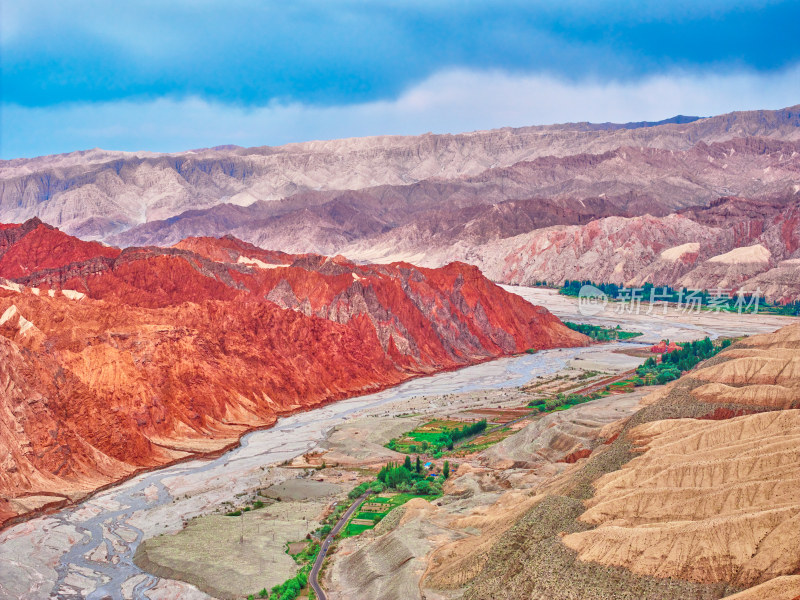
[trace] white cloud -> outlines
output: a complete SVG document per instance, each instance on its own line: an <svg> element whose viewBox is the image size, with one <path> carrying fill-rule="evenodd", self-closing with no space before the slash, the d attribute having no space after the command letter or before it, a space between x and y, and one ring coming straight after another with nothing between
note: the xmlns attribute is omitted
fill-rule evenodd
<svg viewBox="0 0 800 600"><path fill-rule="evenodd" d="M396 100L343 106L325 107L294 104L249 108L215 103L196 98L66 105L38 108L3 105L0 154L5 158L69 151L94 147L125 150L173 151L225 144L254 145L276 145L294 141L383 134L415 134L427 132L450 132L573 121L618 122L661 119L678 114L707 116L737 110L784 107L800 103L800 65L775 73L673 73L632 82L566 81L543 75L518 75L499 72L454 71L440 73L407 90Z"/></svg>

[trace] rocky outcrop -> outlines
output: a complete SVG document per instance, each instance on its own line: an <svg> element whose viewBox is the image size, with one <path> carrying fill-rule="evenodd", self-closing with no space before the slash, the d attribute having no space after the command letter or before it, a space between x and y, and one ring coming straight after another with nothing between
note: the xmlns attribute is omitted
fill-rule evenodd
<svg viewBox="0 0 800 600"><path fill-rule="evenodd" d="M279 201L259 201L245 207L224 204L207 209L186 211L168 219L152 220L108 239L116 243L169 245L189 235L219 235L227 232L261 246L295 252L343 253L348 256L385 260L418 254L429 261L457 242L469 247L558 224L573 225L608 216L665 215L676 210L707 205L726 195L760 197L789 193L794 187L800 154L797 142L743 139L711 144L700 144L683 151L636 147L621 147L598 154L582 153L567 157L547 156L489 169L476 175L449 177L445 175L408 184L371 186L356 190L303 192ZM732 214L727 223L737 222Z"/></svg>
<svg viewBox="0 0 800 600"><path fill-rule="evenodd" d="M440 269L422 269L406 264L358 266L341 257L295 256L265 251L232 238L187 240L174 249L130 248L123 250L79 241L39 222L0 229L8 243L0 253L0 319L0 517L3 521L83 497L94 489L140 471L201 453L221 451L247 430L272 424L278 416L395 384L411 377L536 348L579 345L586 341L543 308L535 307L488 281L475 267L456 263Z"/></svg>

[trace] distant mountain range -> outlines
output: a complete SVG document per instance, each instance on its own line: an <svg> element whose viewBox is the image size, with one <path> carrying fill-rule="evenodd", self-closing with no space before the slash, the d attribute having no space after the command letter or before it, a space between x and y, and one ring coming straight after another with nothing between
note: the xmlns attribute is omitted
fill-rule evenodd
<svg viewBox="0 0 800 600"><path fill-rule="evenodd" d="M798 299L800 284L793 275L800 255L796 220L800 190L800 105L782 110L739 112L707 118L677 116L663 121L620 124L577 123L446 135L390 136L301 143L278 147L245 148L226 146L173 154L107 152L100 150L0 162L0 221L17 222L36 216L70 234L123 247L133 245L171 246L186 237L232 235L263 248L296 253L342 254L356 261L406 260L419 265L438 266L455 259L477 264L496 281L511 283L554 282L587 275L623 284L650 281L661 284L739 287L758 284L777 300ZM755 245L761 247L726 256L733 249ZM605 241L596 241L595 232L605 232Z"/></svg>

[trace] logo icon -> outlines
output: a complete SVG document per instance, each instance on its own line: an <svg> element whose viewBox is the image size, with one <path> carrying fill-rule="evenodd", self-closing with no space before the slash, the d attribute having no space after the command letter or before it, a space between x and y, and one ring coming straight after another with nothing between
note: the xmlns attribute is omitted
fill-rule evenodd
<svg viewBox="0 0 800 600"><path fill-rule="evenodd" d="M608 303L608 296L602 291L593 285L582 285L578 295L578 309L581 315L586 316L594 316L604 311Z"/></svg>

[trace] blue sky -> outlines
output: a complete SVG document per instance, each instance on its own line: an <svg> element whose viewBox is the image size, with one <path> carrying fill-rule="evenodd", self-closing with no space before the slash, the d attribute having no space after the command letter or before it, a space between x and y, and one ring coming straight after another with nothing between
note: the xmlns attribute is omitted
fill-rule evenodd
<svg viewBox="0 0 800 600"><path fill-rule="evenodd" d="M679 113L704 115L740 109L775 108L800 103L800 2L747 1L535 2L354 1L150 0L132 1L4 0L0 24L2 102L0 154L4 159L99 147L124 150L172 151L223 144L259 145L360 135L457 131L576 120L617 121L664 118Z"/></svg>

